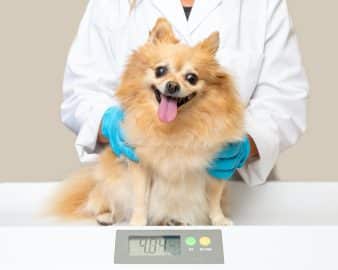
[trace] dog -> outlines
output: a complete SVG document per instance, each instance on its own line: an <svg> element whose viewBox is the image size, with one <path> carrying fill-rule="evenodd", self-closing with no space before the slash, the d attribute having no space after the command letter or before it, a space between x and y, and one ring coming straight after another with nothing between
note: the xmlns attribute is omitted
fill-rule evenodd
<svg viewBox="0 0 338 270"><path fill-rule="evenodd" d="M165 18L159 18L150 33L147 42L131 54L116 92L116 96L125 112L125 116L122 127L126 135L126 141L133 146L140 161L135 163L124 158L118 158L108 146L100 156L97 164L80 170L63 183L53 199L51 210L55 215L66 217L93 217L102 225L127 222L131 225L229 225L232 221L224 215L221 205L222 195L226 188L226 182L212 178L206 170L217 153L230 142L239 141L244 135L244 109L231 77L216 60L216 54L219 47L219 33L215 32L193 47L180 43L174 34L170 24Z"/></svg>

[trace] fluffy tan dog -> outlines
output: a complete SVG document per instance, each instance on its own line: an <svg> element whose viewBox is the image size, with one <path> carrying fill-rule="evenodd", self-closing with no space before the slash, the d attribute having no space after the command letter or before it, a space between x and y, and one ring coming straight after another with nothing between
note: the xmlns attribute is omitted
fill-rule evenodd
<svg viewBox="0 0 338 270"><path fill-rule="evenodd" d="M151 32L147 43L133 53L130 58L116 94L125 112L123 128L127 136L126 141L134 146L140 162L136 163L115 156L109 147L102 153L98 165L84 169L67 180L54 198L52 209L53 213L65 217L88 216L95 217L100 224L111 224L121 222L128 222L132 225L162 225L179 224L202 225L206 224L221 225L230 224L230 220L224 216L221 206L221 199L226 183L212 178L205 172L208 165L219 150L228 142L243 138L243 107L236 92L231 78L221 67L214 58L219 46L219 34L215 32L194 47L190 47L179 42L175 37L169 22L160 18Z"/></svg>

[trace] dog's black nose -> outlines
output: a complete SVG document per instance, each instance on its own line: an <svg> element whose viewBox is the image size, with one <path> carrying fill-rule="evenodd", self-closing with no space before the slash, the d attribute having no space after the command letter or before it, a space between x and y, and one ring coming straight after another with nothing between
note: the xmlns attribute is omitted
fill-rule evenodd
<svg viewBox="0 0 338 270"><path fill-rule="evenodd" d="M174 94L180 91L180 85L176 82L172 81L168 81L170 82L167 82L165 91L169 94Z"/></svg>

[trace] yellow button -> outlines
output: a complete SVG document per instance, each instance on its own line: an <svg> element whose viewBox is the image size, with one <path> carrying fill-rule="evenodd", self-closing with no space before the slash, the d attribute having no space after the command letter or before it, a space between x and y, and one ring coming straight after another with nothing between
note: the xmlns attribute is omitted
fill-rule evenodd
<svg viewBox="0 0 338 270"><path fill-rule="evenodd" d="M210 245L211 243L211 239L209 237L203 236L205 237L201 237L199 240L200 245L206 247Z"/></svg>

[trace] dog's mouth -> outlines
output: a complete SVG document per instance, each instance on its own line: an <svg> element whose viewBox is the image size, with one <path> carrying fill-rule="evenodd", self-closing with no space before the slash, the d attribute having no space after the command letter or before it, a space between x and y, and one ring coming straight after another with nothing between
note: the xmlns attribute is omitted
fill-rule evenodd
<svg viewBox="0 0 338 270"><path fill-rule="evenodd" d="M158 103L159 103L158 114L159 119L163 122L168 123L173 121L176 117L178 108L182 106L190 101L196 96L196 91L191 94L185 97L175 97L162 94L156 87L157 86L152 85L151 87L154 92L155 97Z"/></svg>
<svg viewBox="0 0 338 270"><path fill-rule="evenodd" d="M191 94L185 97L175 97L167 95L162 94L156 87L157 86L152 85L152 89L154 92L156 99L160 105L162 98L163 97L164 97L170 100L176 101L177 105L178 108L189 102L191 100L196 96L196 92L194 92Z"/></svg>

